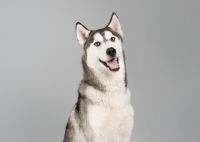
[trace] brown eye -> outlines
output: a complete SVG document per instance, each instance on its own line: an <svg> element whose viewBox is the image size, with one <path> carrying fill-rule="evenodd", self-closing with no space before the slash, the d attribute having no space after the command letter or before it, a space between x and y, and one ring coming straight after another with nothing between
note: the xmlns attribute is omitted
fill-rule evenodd
<svg viewBox="0 0 200 142"><path fill-rule="evenodd" d="M115 37L111 37L111 41L114 42L115 41Z"/></svg>
<svg viewBox="0 0 200 142"><path fill-rule="evenodd" d="M99 45L100 47L100 42L95 42L94 45L98 47Z"/></svg>

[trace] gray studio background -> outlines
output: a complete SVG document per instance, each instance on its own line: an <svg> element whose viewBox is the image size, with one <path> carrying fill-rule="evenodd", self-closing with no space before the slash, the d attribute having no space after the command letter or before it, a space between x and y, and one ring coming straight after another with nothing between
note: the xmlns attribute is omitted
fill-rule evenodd
<svg viewBox="0 0 200 142"><path fill-rule="evenodd" d="M200 136L200 52L200 0L155 0L113 1L93 1L41 0L39 1L31 0L6 1L0 0L0 142L62 142L66 123L71 110L77 99L77 89L82 76L81 56L83 52L78 43L75 33L75 23L79 21L90 29L95 29L104 27L109 21L112 12L116 12L121 22L121 25L124 32L124 41L123 46L126 53L128 77L128 85L132 93L132 103L135 113L134 129L132 135L131 142L200 142Z"/></svg>

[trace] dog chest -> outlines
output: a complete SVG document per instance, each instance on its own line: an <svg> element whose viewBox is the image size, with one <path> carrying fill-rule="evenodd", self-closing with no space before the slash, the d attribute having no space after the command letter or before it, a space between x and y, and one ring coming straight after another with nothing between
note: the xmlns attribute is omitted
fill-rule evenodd
<svg viewBox="0 0 200 142"><path fill-rule="evenodd" d="M123 107L115 108L108 108L100 106L94 105L96 106L90 106L88 109L88 116L89 122L93 130L95 135L97 135L97 137L113 138L115 137L122 137L127 134L125 133L131 133L129 132L132 127L132 122L133 110L130 104ZM117 139L119 138L115 138Z"/></svg>

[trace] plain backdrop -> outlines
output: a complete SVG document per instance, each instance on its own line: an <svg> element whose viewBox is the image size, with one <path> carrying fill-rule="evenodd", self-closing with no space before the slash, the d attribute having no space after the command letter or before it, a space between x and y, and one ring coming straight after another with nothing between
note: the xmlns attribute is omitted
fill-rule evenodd
<svg viewBox="0 0 200 142"><path fill-rule="evenodd" d="M64 135L65 127L70 113L77 100L77 91L82 75L81 56L84 52L79 45L75 33L75 26L76 22L80 22L88 28L93 29L102 28L107 25L111 16L112 12L116 12L120 20L124 36L123 48L125 49L128 77L128 85L132 93L131 101L135 111L134 128L130 142L200 142L200 25L200 0L147 0L113 1L101 1L35 0L23 0L11 1L1 0L0 3L0 142L62 142Z"/></svg>

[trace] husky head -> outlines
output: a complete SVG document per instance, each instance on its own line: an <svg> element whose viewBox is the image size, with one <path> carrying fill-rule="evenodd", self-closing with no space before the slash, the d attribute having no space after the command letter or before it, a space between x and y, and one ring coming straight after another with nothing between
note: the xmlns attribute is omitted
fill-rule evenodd
<svg viewBox="0 0 200 142"><path fill-rule="evenodd" d="M109 24L104 28L96 30L90 30L88 29L80 23L78 22L76 25L76 32L78 40L80 44L83 48L85 52L87 66L95 71L114 72L118 72L123 66L124 68L124 63L122 45L122 40L123 34L117 15L113 13L110 20Z"/></svg>

